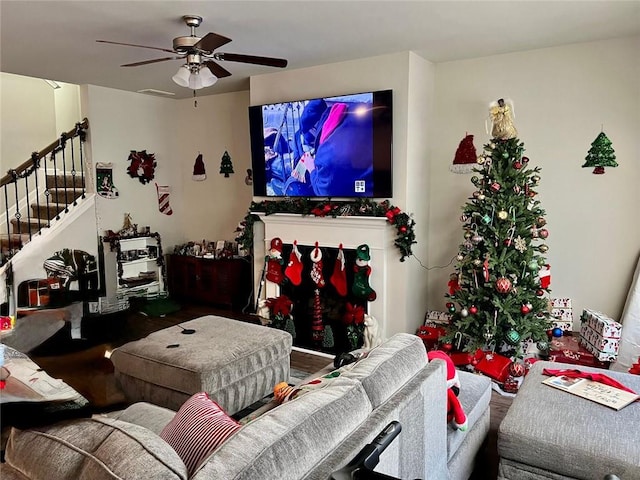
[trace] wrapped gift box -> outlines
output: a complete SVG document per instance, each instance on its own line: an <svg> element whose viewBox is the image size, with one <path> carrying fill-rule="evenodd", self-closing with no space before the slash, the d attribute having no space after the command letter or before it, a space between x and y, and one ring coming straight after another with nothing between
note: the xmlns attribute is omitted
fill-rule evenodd
<svg viewBox="0 0 640 480"><path fill-rule="evenodd" d="M571 300L570 298L551 298L551 307L553 308L557 308L572 309L572 305Z"/></svg>
<svg viewBox="0 0 640 480"><path fill-rule="evenodd" d="M600 312L588 309L584 309L581 318L583 324L587 324L591 329L595 331L604 338L620 338L621 335L622 325Z"/></svg>
<svg viewBox="0 0 640 480"><path fill-rule="evenodd" d="M425 325L431 326L440 325L448 325L452 318L452 314L445 312L432 310L428 310L426 314L425 319Z"/></svg>
<svg viewBox="0 0 640 480"><path fill-rule="evenodd" d="M573 310L569 308L552 308L551 312L551 316L562 321L573 322Z"/></svg>
<svg viewBox="0 0 640 480"><path fill-rule="evenodd" d="M553 321L552 324L552 328L558 328L562 329L563 332L571 332L573 328L573 322L571 321Z"/></svg>
<svg viewBox="0 0 640 480"><path fill-rule="evenodd" d="M422 326L418 330L417 334L423 341L427 350L432 350L437 348L439 340L447 331L442 327Z"/></svg>
<svg viewBox="0 0 640 480"><path fill-rule="evenodd" d="M549 358L550 361L602 368L608 368L608 364L606 360L601 360L579 343L579 336L567 335L562 337L552 340L550 349Z"/></svg>
<svg viewBox="0 0 640 480"><path fill-rule="evenodd" d="M594 330L590 328L586 323L581 326L581 344L591 351L593 350L588 347L592 347L596 350L603 353L609 353L617 355L619 347L619 338L614 338L604 337Z"/></svg>

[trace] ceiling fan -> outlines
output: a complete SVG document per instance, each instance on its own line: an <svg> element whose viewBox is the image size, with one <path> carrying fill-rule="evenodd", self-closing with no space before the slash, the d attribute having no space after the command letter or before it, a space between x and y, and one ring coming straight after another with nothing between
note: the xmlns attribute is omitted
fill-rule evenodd
<svg viewBox="0 0 640 480"><path fill-rule="evenodd" d="M173 38L173 49L102 40L96 42L152 49L170 53L176 55L167 57L137 62L121 65L123 67L133 67L172 60L184 60L185 64L181 66L172 78L178 85L195 90L213 85L220 78L231 76L230 72L216 62L221 61L229 61L283 68L287 66L287 59L230 53L214 52L220 47L232 41L227 37L211 32L202 37L196 36L196 29L202 22L202 17L194 15L186 15L181 18L191 30L190 35Z"/></svg>

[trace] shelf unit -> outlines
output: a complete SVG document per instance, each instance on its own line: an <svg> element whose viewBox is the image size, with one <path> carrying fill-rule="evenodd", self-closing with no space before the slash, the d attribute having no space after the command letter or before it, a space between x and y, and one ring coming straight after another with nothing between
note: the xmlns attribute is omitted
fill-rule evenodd
<svg viewBox="0 0 640 480"><path fill-rule="evenodd" d="M117 255L118 267L118 293L128 297L133 296L156 297L165 291L162 265L162 261L159 262L161 251L159 239L153 236L139 236L141 237L120 238Z"/></svg>

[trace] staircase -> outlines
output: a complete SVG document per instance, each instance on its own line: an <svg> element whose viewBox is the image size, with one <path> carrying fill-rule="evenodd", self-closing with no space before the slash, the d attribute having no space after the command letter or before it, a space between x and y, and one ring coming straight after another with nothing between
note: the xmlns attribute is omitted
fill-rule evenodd
<svg viewBox="0 0 640 480"><path fill-rule="evenodd" d="M86 195L84 172L85 163L83 146L89 121L85 119L71 130L62 134L59 139L53 142L42 150L32 154L31 158L15 169L11 169L4 177L0 178L0 269L36 235L40 234L54 222L60 220L78 200Z"/></svg>

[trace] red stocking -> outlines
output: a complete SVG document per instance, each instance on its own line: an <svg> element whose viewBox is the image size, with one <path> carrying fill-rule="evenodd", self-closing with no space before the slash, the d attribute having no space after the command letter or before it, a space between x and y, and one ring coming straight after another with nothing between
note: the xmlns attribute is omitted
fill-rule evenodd
<svg viewBox="0 0 640 480"><path fill-rule="evenodd" d="M302 278L302 274L303 266L301 260L301 255L297 247L297 241L294 241L292 250L290 255L288 264L285 270L286 277L290 280L292 284L296 286L300 285Z"/></svg>
<svg viewBox="0 0 640 480"><path fill-rule="evenodd" d="M347 295L347 283L345 263L345 258L342 246L342 244L340 244L336 260L335 265L330 281L335 288L338 294L343 297Z"/></svg>

